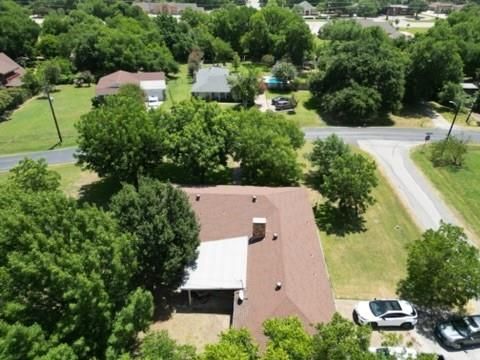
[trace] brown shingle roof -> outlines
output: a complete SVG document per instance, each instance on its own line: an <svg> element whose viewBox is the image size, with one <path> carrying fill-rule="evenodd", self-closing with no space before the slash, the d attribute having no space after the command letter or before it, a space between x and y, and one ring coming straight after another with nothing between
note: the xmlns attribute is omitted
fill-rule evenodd
<svg viewBox="0 0 480 360"><path fill-rule="evenodd" d="M4 53L0 51L0 75L4 78L5 84L3 85L10 86L19 86L22 84L21 77L25 72L24 68L19 65ZM1 81L0 84L1 86Z"/></svg>
<svg viewBox="0 0 480 360"><path fill-rule="evenodd" d="M249 328L256 339L263 344L265 340L262 330L262 323L268 318L296 315L303 321L309 331L314 331L313 325L320 322L329 321L335 310L333 296L311 207L305 190L301 188L279 188L236 186L218 186L201 188L184 188L199 219L201 226L200 237L202 241L240 236L252 234L252 217L263 217L267 219L267 233L263 240L249 244L247 272L246 300L241 303L234 301L233 326ZM281 290L275 290L276 282L282 282ZM278 240L273 240L273 233L278 233ZM200 194L200 200L196 201L196 194ZM257 197L255 202L252 201L252 194Z"/></svg>
<svg viewBox="0 0 480 360"><path fill-rule="evenodd" d="M134 84L139 85L140 81L157 80L164 80L165 76L163 72L143 72L133 73L121 70L115 72L105 76L99 79L96 89L96 95L109 95L116 94L121 86L127 84Z"/></svg>

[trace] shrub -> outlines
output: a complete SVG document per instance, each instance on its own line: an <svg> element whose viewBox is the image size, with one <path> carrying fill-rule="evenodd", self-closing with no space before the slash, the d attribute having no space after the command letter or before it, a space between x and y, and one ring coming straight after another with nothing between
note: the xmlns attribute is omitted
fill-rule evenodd
<svg viewBox="0 0 480 360"><path fill-rule="evenodd" d="M450 166L460 168L463 166L465 158L467 151L467 140L453 136L450 136L449 140L444 140L435 142L431 145L431 149L430 158L434 166L439 167L446 166Z"/></svg>
<svg viewBox="0 0 480 360"><path fill-rule="evenodd" d="M265 65L266 66L270 67L274 65L275 61L275 59L273 55L267 54L265 55L263 55L261 59L261 63Z"/></svg>
<svg viewBox="0 0 480 360"><path fill-rule="evenodd" d="M26 89L20 88L15 88L13 89L0 89L0 118L4 118L8 111L13 110L24 102L29 97L29 93Z"/></svg>

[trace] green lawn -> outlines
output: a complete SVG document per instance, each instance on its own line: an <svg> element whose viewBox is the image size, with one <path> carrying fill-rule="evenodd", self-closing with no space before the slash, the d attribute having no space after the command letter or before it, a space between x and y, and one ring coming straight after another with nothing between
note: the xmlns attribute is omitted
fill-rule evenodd
<svg viewBox="0 0 480 360"><path fill-rule="evenodd" d="M480 238L480 147L472 145L467 153L465 167L459 170L441 167L434 167L428 157L428 152L421 148L415 149L412 153L412 158L416 164L424 173L440 192L447 203L456 211L476 237L477 243Z"/></svg>
<svg viewBox="0 0 480 360"><path fill-rule="evenodd" d="M167 80L167 98L165 102L162 106L162 108L167 109L171 108L173 104L186 100L190 99L191 95L192 79L188 75L188 69L187 64L181 64L179 68L179 72L174 76Z"/></svg>
<svg viewBox="0 0 480 360"><path fill-rule="evenodd" d="M353 233L343 236L330 235L320 231L321 239L329 272L335 292L337 298L350 298L367 299L375 297L390 297L395 296L396 283L405 275L406 257L406 244L420 237L420 231L414 223L385 178L378 171L379 184L373 193L377 202L366 211L365 218L365 225L366 231ZM317 192L310 190L312 203L321 200L321 196ZM311 151L312 144L308 142L301 152L301 156ZM308 170L308 163L304 161Z"/></svg>
<svg viewBox="0 0 480 360"><path fill-rule="evenodd" d="M324 126L325 124L321 118L315 107L310 91L306 90L302 90L291 92L279 92L272 90L268 90L266 94L269 103L273 97L280 95L290 96L293 95L297 101L297 106L294 113L280 112L288 118L298 122L300 126L304 127L311 126Z"/></svg>
<svg viewBox="0 0 480 360"><path fill-rule="evenodd" d="M40 150L46 150L57 144L58 140L56 131L47 99L37 97L29 100L13 113L12 118L8 121L0 123L0 154L7 154ZM91 107L91 99L94 95L94 87L75 88L73 85L61 85L56 88L60 91L52 93L53 99L53 104L57 117L62 135L64 140L62 146L71 146L75 144L77 134L74 124L82 114L87 113Z"/></svg>
<svg viewBox="0 0 480 360"><path fill-rule="evenodd" d="M84 171L79 167L74 164L64 164L60 165L52 165L48 168L59 173L61 177L60 186L61 190L70 195L76 195L74 194L78 189L77 183L81 182L83 178L87 177L92 173L88 171ZM0 172L0 184L7 180L9 176L9 172Z"/></svg>
<svg viewBox="0 0 480 360"><path fill-rule="evenodd" d="M455 109L441 105L435 102L430 102L432 108L443 116L447 121L452 122L454 118L455 114ZM460 111L455 122L455 126L462 126L475 128L479 127L477 123L473 117L470 118L469 124L466 123L466 119L468 115L468 110L464 111Z"/></svg>
<svg viewBox="0 0 480 360"><path fill-rule="evenodd" d="M395 127L413 127L428 128L433 126L429 113L432 113L428 106L418 105L406 105L396 114L390 114L390 119Z"/></svg>
<svg viewBox="0 0 480 360"><path fill-rule="evenodd" d="M429 29L430 28L418 27L407 27L403 28L398 29L401 31L408 32L414 35L418 34L422 34L427 32Z"/></svg>

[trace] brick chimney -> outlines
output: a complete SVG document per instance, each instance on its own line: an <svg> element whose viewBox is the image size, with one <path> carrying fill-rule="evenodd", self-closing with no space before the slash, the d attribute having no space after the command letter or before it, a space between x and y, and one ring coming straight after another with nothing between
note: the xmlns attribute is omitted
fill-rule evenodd
<svg viewBox="0 0 480 360"><path fill-rule="evenodd" d="M265 238L266 232L266 225L267 221L266 218L262 218L256 217L252 220L253 227L252 228L252 237L255 239L261 239Z"/></svg>

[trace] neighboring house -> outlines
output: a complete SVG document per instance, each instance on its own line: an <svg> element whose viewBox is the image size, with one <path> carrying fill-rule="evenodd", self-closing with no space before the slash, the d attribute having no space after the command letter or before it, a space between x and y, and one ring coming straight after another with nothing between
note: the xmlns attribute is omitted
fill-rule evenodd
<svg viewBox="0 0 480 360"><path fill-rule="evenodd" d="M135 2L132 4L139 7L146 13L152 15L164 14L175 15L181 15L184 10L188 8L197 11L204 11L204 7L199 7L194 3L186 3L164 2Z"/></svg>
<svg viewBox="0 0 480 360"><path fill-rule="evenodd" d="M433 2L428 5L429 9L438 14L447 14L453 11L458 10L459 10L464 7L464 5L445 2Z"/></svg>
<svg viewBox="0 0 480 360"><path fill-rule="evenodd" d="M400 16L413 15L414 13L413 9L408 5L398 4L390 4L392 5L388 5L385 9L385 14L389 16Z"/></svg>
<svg viewBox="0 0 480 360"><path fill-rule="evenodd" d="M231 101L231 87L228 82L229 70L225 68L214 66L206 68L201 68L196 74L195 79L195 83L193 84L191 92L193 96L207 100L226 101Z"/></svg>
<svg viewBox="0 0 480 360"><path fill-rule="evenodd" d="M294 6L294 7L298 13L299 12L302 16L316 16L318 15L318 11L316 7L312 5L307 1L302 1Z"/></svg>
<svg viewBox="0 0 480 360"><path fill-rule="evenodd" d="M370 27L375 26L379 27L385 31L388 35L389 37L394 39L403 36L405 36L395 28L392 24L387 21L377 21L369 19L361 18L356 18L356 21L363 27Z"/></svg>
<svg viewBox="0 0 480 360"><path fill-rule="evenodd" d="M4 53L0 51L0 86L11 87L18 87L22 85L21 78L25 72L25 69L18 64L9 57Z"/></svg>
<svg viewBox="0 0 480 360"><path fill-rule="evenodd" d="M195 306L195 300L190 293L198 291L202 293L208 292L212 294L230 292L232 304L231 326L238 328L248 328L256 340L265 345L262 324L268 318L298 316L309 332L313 334L316 324L329 321L335 311L334 299L315 221L306 190L298 187L280 188L245 186L213 186L184 188L200 223L200 241L199 256L194 266L188 270L188 277L180 289L188 293L190 302Z"/></svg>
<svg viewBox="0 0 480 360"><path fill-rule="evenodd" d="M120 70L100 78L96 87L96 96L103 96L116 94L121 86L128 84L134 84L140 87L144 91L148 107L149 106L154 108L159 106L166 97L166 87L165 76L163 72L143 72L133 73Z"/></svg>

